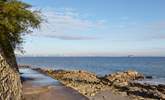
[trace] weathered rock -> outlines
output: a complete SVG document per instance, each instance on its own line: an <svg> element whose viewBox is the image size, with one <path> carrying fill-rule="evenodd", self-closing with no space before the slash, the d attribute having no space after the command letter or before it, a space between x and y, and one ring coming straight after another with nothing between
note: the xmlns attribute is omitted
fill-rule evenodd
<svg viewBox="0 0 165 100"><path fill-rule="evenodd" d="M30 65L23 64L19 64L18 67L21 68L30 68Z"/></svg>
<svg viewBox="0 0 165 100"><path fill-rule="evenodd" d="M155 85L145 84L139 83L131 82L128 87L130 87L126 90L124 91L126 91L128 95L132 95L139 96L144 98L148 98L159 99L164 100L165 99L165 95L164 90L165 90L164 85L160 86L161 85Z"/></svg>
<svg viewBox="0 0 165 100"><path fill-rule="evenodd" d="M72 71L58 70L50 71L52 70L44 70L48 73L51 74L56 78L62 80L75 81L79 82L92 83L98 83L101 81L97 78L96 74L85 71Z"/></svg>
<svg viewBox="0 0 165 100"><path fill-rule="evenodd" d="M138 100L145 99L143 100L160 99L165 99L165 92L164 94L165 89L165 85L157 85L159 86L146 84L135 83L134 80L144 79L144 76L141 74L135 71L132 71L120 72L105 76L106 77L98 77L93 73L88 72L84 71L73 71L57 70L39 69L35 69L37 70L45 73L56 79L60 80L63 84L69 87L73 88L78 91L84 95L89 96L87 97L93 96L101 91L110 90L115 92L113 93L121 94L125 96L128 95L134 98L133 100Z"/></svg>
<svg viewBox="0 0 165 100"><path fill-rule="evenodd" d="M160 85L157 86L157 90L163 93L164 95L165 93L165 85L160 84Z"/></svg>
<svg viewBox="0 0 165 100"><path fill-rule="evenodd" d="M111 74L107 76L105 76L106 79L113 83L116 82L120 83L124 82L128 82L134 80L144 79L144 76L141 74L135 71L127 71L125 72L119 72L112 74Z"/></svg>
<svg viewBox="0 0 165 100"><path fill-rule="evenodd" d="M133 95L140 96L146 98L150 98L157 99L161 100L159 99L164 100L165 99L165 95L158 91L150 90L145 89L141 88L143 89L137 88L136 89L132 89L127 91L128 96L129 95Z"/></svg>
<svg viewBox="0 0 165 100"><path fill-rule="evenodd" d="M150 76L145 76L146 79L152 79L154 77Z"/></svg>
<svg viewBox="0 0 165 100"><path fill-rule="evenodd" d="M72 71L58 70L54 70L42 69L39 68L35 69L35 70L46 73L47 74L56 79L57 79L63 84L69 87L73 88L83 94L87 96L91 96L95 95L98 91L102 91L100 90L107 88L102 84L100 83L100 79L93 73L88 72L84 71Z"/></svg>
<svg viewBox="0 0 165 100"><path fill-rule="evenodd" d="M149 89L152 90L157 90L163 93L164 95L165 93L165 85L155 85L147 84L143 83L145 84L135 82L131 82L130 85L131 87L135 87L142 88L149 90Z"/></svg>

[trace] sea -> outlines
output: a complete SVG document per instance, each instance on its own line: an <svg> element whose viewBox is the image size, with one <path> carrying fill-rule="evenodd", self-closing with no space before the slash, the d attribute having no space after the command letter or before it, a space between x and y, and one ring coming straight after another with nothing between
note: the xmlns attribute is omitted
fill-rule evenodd
<svg viewBox="0 0 165 100"><path fill-rule="evenodd" d="M149 80L147 79L145 80L146 84L147 82L153 84L165 84L165 57L17 57L18 64L29 65L36 68L44 68L55 69L74 70L84 70L92 72L97 74L98 75L102 76L106 74L110 74L115 72L131 70L135 70L147 76L151 76L153 77L152 81L150 78Z"/></svg>

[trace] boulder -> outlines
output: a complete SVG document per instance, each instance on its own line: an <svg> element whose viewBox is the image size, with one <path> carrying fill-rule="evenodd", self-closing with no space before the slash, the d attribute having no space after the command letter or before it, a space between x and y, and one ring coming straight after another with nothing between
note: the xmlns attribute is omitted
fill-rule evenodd
<svg viewBox="0 0 165 100"><path fill-rule="evenodd" d="M109 81L114 83L115 82L122 83L131 81L135 80L144 79L144 76L136 71L129 71L131 70L124 72L119 72L105 76L105 79L109 80Z"/></svg>
<svg viewBox="0 0 165 100"><path fill-rule="evenodd" d="M157 90L163 93L164 95L165 93L165 85L161 84L160 84L157 86Z"/></svg>
<svg viewBox="0 0 165 100"><path fill-rule="evenodd" d="M78 71L72 71L58 70L53 70L55 71L49 70L45 70L46 73L50 74L57 79L61 80L74 81L78 82L93 83L98 83L101 81L97 78L96 74L89 72L80 70Z"/></svg>
<svg viewBox="0 0 165 100"><path fill-rule="evenodd" d="M145 76L146 79L153 79L153 77L151 76Z"/></svg>

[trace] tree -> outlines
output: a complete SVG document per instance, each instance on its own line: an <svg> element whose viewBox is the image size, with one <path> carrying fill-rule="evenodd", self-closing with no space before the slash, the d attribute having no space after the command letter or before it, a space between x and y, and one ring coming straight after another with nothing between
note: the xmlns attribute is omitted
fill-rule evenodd
<svg viewBox="0 0 165 100"><path fill-rule="evenodd" d="M19 49L20 45L23 41L23 40L22 36L30 32L30 29L37 28L38 28L41 22L41 18L38 11L34 11L30 10L31 6L31 5L28 4L17 0L0 0L0 100L20 100L21 98L22 91L21 88L21 83L17 64L16 59L14 52L15 49Z"/></svg>

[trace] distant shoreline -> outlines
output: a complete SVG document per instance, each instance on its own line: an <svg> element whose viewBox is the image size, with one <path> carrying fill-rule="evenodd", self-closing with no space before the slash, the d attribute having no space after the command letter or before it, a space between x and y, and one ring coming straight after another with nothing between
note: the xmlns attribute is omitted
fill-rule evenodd
<svg viewBox="0 0 165 100"><path fill-rule="evenodd" d="M165 58L165 56L130 56L132 57L126 56L15 56L19 58L24 57L51 57L49 58L54 57L64 57L68 58L66 57L77 58L75 57L84 58L96 58L94 57L99 58Z"/></svg>
<svg viewBox="0 0 165 100"><path fill-rule="evenodd" d="M119 71L124 71L132 69L132 70L136 70L145 74L145 75L152 76L156 78L164 78L164 79L159 81L165 81L165 73L164 74L165 67L164 69L165 61L165 57L18 57L17 60L18 64L26 64L34 66L35 68L39 67L42 68L59 69L82 70L86 70L88 71L97 73L98 75L102 75Z"/></svg>

